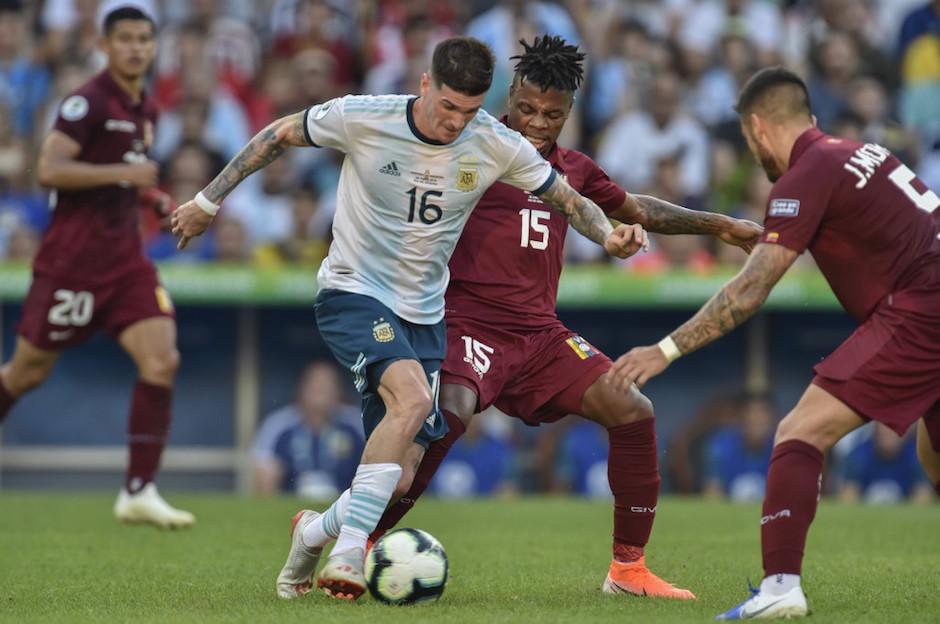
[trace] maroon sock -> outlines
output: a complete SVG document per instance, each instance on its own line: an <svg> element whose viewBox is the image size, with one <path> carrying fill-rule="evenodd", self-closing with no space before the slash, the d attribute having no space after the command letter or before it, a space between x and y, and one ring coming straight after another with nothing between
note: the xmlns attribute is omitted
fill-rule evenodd
<svg viewBox="0 0 940 624"><path fill-rule="evenodd" d="M15 403L17 399L9 392L5 386L1 375L0 378L0 424L4 421L10 410Z"/></svg>
<svg viewBox="0 0 940 624"><path fill-rule="evenodd" d="M441 410L449 428L448 433L442 438L430 443L418 467L411 487L405 496L396 501L386 509L370 537L374 542L388 530L394 527L413 507L418 499L426 489L438 468L457 439L462 436L465 431L465 427L462 421L453 413L447 410Z"/></svg>
<svg viewBox="0 0 940 624"><path fill-rule="evenodd" d="M814 518L818 504L823 464L823 453L814 446L799 440L789 440L775 446L770 460L761 521L761 536L763 563L765 576L782 573L800 575L805 544L809 528Z"/></svg>
<svg viewBox="0 0 940 624"><path fill-rule="evenodd" d="M138 380L133 393L129 423L129 453L130 457L125 486L130 493L136 493L148 483L152 481L158 468L168 433L171 416L172 389Z"/></svg>
<svg viewBox="0 0 940 624"><path fill-rule="evenodd" d="M658 497L660 481L658 465L655 426L652 417L642 420L609 428L608 432L610 449L608 463L608 476L610 487L614 495L614 559L621 561L634 561L642 555L652 529Z"/></svg>

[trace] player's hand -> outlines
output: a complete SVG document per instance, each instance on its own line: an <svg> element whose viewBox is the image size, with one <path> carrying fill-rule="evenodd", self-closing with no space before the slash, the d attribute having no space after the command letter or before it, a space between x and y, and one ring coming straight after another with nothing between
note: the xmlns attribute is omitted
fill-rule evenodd
<svg viewBox="0 0 940 624"><path fill-rule="evenodd" d="M171 217L172 234L178 237L179 241L177 246L179 250L183 250L191 239L200 235L207 229L213 218L191 199L179 207Z"/></svg>
<svg viewBox="0 0 940 624"><path fill-rule="evenodd" d="M627 258L637 253L640 249L647 250L649 245L647 234L640 224L620 224L613 230L604 243L604 248L608 255L614 256L620 258Z"/></svg>
<svg viewBox="0 0 940 624"><path fill-rule="evenodd" d="M613 365L607 377L609 383L619 390L626 392L632 384L636 384L638 388L642 388L649 379L661 373L669 366L669 362L658 345L637 347L620 357Z"/></svg>
<svg viewBox="0 0 940 624"><path fill-rule="evenodd" d="M763 231L763 227L756 223L748 220L740 219L733 219L728 228L719 235L720 239L727 244L740 247L748 253L752 251Z"/></svg>
<svg viewBox="0 0 940 624"><path fill-rule="evenodd" d="M157 163L148 159L147 161L139 163L131 163L124 165L124 170L122 174L122 180L126 185L136 187L142 189L148 189L156 186L158 181L159 167Z"/></svg>
<svg viewBox="0 0 940 624"><path fill-rule="evenodd" d="M139 200L142 207L153 211L159 219L160 226L163 231L169 231L171 226L170 217L177 208L176 203L170 195L156 188L142 190L139 194Z"/></svg>

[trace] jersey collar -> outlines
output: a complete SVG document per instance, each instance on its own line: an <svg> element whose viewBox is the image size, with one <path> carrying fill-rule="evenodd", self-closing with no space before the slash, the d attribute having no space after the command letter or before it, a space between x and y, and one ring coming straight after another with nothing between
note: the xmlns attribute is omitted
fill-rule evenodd
<svg viewBox="0 0 940 624"><path fill-rule="evenodd" d="M122 105L129 109L132 109L143 104L146 99L146 90L141 90L140 102L134 102L129 93L128 93L115 82L108 69L104 69L98 76L98 80L102 86L114 96L121 101Z"/></svg>
<svg viewBox="0 0 940 624"><path fill-rule="evenodd" d="M406 106L406 116L408 125L413 135L421 141L428 144L439 146L446 145L442 142L428 137L419 131L414 120L413 107L417 97L409 99Z"/></svg>
<svg viewBox="0 0 940 624"><path fill-rule="evenodd" d="M825 136L823 132L816 127L812 127L803 132L796 140L790 154L789 167L793 167L801 155L814 143Z"/></svg>

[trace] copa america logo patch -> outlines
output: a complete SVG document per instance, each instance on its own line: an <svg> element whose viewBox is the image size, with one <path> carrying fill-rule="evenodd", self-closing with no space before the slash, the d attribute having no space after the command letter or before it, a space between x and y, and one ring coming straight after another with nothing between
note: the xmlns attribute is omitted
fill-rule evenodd
<svg viewBox="0 0 940 624"><path fill-rule="evenodd" d="M384 320L384 318L381 318L373 324L373 333L374 339L378 342L383 343L392 342L395 338L395 333L393 328L390 323Z"/></svg>
<svg viewBox="0 0 940 624"><path fill-rule="evenodd" d="M768 216L775 217L794 217L798 216L800 207L800 200L792 199L773 199L770 203L768 214Z"/></svg>

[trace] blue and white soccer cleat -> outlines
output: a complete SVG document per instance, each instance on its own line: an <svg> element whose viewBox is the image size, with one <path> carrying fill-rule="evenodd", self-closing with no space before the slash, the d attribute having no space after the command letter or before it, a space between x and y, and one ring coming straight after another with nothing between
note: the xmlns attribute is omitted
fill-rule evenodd
<svg viewBox="0 0 940 624"><path fill-rule="evenodd" d="M721 621L753 619L784 619L807 616L809 612L806 598L800 586L794 587L784 594L774 595L767 593L761 593L759 589L754 587L749 584L750 596L744 601L730 610L718 615L715 619Z"/></svg>

